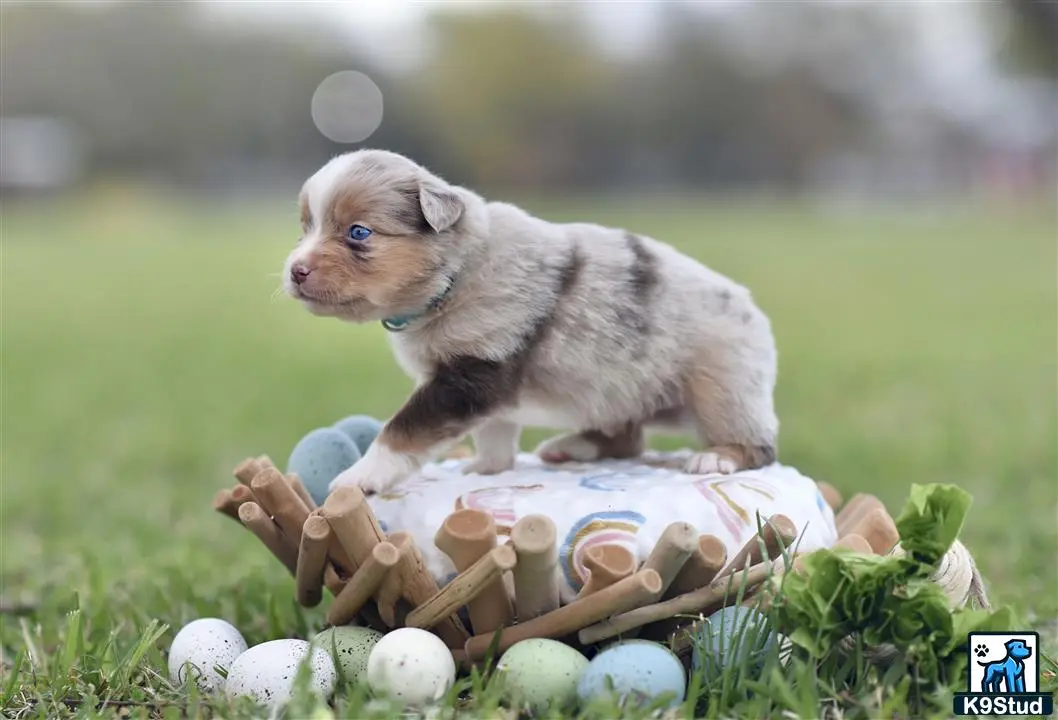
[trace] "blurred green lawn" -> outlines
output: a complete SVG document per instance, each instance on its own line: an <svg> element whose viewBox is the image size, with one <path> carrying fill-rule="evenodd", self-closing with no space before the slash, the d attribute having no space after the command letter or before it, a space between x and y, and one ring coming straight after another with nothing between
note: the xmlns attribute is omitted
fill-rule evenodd
<svg viewBox="0 0 1058 720"><path fill-rule="evenodd" d="M6 205L2 213L3 309L2 595L6 602L40 602L41 643L53 638L75 591L104 626L107 607L115 609L111 626L93 630L134 635L130 616L180 624L205 611L238 613L253 642L269 634L264 621L238 606L251 592L291 598L292 582L250 535L210 510L210 499L242 457L265 452L281 462L302 433L353 412L388 416L411 387L391 359L381 326L355 327L311 316L283 297L271 299L283 259L298 230L295 202L217 207L110 194L88 200ZM912 483L957 482L976 498L963 537L980 562L995 600L1012 603L1041 624L1058 616L1056 408L1056 224L1052 207L824 215L790 206L644 199L640 201L536 203L534 208L555 219L596 220L667 240L752 288L779 336L780 459L850 494L875 492L896 511ZM3 650L7 661L26 638L12 619L3 618ZM542 434L534 431L523 442L530 448Z"/></svg>

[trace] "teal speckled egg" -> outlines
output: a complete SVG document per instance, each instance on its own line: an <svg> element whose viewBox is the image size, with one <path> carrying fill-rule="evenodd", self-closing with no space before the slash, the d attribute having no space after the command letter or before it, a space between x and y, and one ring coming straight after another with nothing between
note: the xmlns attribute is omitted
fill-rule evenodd
<svg viewBox="0 0 1058 720"><path fill-rule="evenodd" d="M298 474L312 498L317 504L322 505L328 493L330 482L340 473L354 464L360 459L361 453L355 444L343 433L333 428L319 428L308 433L297 443L290 455L287 472Z"/></svg>
<svg viewBox="0 0 1058 720"><path fill-rule="evenodd" d="M611 697L611 693L637 704L648 704L664 696L669 698L668 707L676 706L684 700L686 691L686 675L682 663L669 649L657 643L641 640L628 640L608 647L593 658L579 679L577 686L578 697L584 702Z"/></svg>
<svg viewBox="0 0 1058 720"><path fill-rule="evenodd" d="M314 645L323 649L332 655L340 675L350 684L355 686L367 683L367 661L373 648L384 635L371 628L356 626L340 626L325 630L316 635L313 641Z"/></svg>
<svg viewBox="0 0 1058 720"><path fill-rule="evenodd" d="M333 427L341 432L354 442L362 455L366 453L368 448L381 431L383 426L382 422L372 417L363 415L353 415L336 422Z"/></svg>
<svg viewBox="0 0 1058 720"><path fill-rule="evenodd" d="M707 681L719 677L727 667L738 666L753 669L761 667L767 654L776 641L776 637L769 625L767 617L755 609L739 606L732 606L721 609L705 620L696 634L692 662L694 672L701 672Z"/></svg>
<svg viewBox="0 0 1058 720"><path fill-rule="evenodd" d="M529 639L513 644L500 658L497 669L503 679L502 687L505 699L519 707L527 706L536 713L551 707L562 707L576 700L578 679L589 663L584 654L561 642L550 639Z"/></svg>

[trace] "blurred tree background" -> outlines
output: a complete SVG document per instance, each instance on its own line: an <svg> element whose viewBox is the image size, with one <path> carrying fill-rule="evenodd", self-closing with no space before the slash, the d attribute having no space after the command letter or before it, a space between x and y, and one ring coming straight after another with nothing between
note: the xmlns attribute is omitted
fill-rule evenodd
<svg viewBox="0 0 1058 720"><path fill-rule="evenodd" d="M489 192L709 190L902 199L973 193L1042 195L1053 192L1058 141L1058 41L1055 5L1025 0L1002 3L566 3L458 5L431 3L407 27L358 25L356 2L321 13L299 4L282 4L282 12L239 11L215 2L5 3L0 14L0 54L5 153L32 165L31 150L14 119L57 118L80 139L80 181L116 176L196 191L287 192L326 158L351 147L330 142L312 124L309 108L317 84L336 70L357 69L375 80L385 99L384 123L365 144L405 152L444 174ZM13 162L0 175L7 187L20 184Z"/></svg>

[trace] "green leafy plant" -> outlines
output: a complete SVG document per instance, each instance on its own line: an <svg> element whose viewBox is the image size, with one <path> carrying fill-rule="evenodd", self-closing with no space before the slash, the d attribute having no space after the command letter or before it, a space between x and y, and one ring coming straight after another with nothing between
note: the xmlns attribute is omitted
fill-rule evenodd
<svg viewBox="0 0 1058 720"><path fill-rule="evenodd" d="M835 649L845 647L846 655L891 645L881 672L883 684L890 684L894 691L906 692L908 703L937 702L942 688L964 682L967 632L1010 629L1018 625L1010 609L951 608L947 594L929 577L958 535L971 503L971 495L952 485L912 485L910 497L896 521L904 555L862 556L839 549L816 552L805 558L803 572L783 575L780 601L775 608L775 619L803 660L837 664Z"/></svg>

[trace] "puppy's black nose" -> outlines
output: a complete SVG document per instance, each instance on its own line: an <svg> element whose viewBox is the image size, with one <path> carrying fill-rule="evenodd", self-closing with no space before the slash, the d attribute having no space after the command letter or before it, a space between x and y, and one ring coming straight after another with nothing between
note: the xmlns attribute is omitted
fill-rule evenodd
<svg viewBox="0 0 1058 720"><path fill-rule="evenodd" d="M291 278L294 283L298 285L302 284L307 279L311 272L311 269L302 264L296 264L291 267Z"/></svg>

